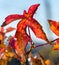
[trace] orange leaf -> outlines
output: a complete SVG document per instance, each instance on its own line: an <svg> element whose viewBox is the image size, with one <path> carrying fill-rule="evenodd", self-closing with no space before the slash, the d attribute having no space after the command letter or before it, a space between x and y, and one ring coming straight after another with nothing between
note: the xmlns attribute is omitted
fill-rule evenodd
<svg viewBox="0 0 59 65"><path fill-rule="evenodd" d="M59 50L59 39L58 37L56 44L54 46L54 50Z"/></svg>
<svg viewBox="0 0 59 65"><path fill-rule="evenodd" d="M6 29L6 33L9 32L14 31L12 30L16 30L16 28L10 27Z"/></svg>
<svg viewBox="0 0 59 65"><path fill-rule="evenodd" d="M52 20L48 20L50 24L50 28L58 37L59 35L59 22L57 22Z"/></svg>

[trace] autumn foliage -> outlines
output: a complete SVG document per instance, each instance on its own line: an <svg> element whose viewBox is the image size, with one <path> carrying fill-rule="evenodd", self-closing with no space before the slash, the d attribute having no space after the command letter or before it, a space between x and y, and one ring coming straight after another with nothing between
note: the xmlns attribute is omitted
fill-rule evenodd
<svg viewBox="0 0 59 65"><path fill-rule="evenodd" d="M36 37L46 41L48 42L45 44L50 44L55 41L50 42L47 38L47 37L43 29L42 28L41 24L40 23L39 24L37 20L33 18L34 15L36 11L40 5L41 4L36 4L31 6L30 7L28 10L28 12L25 11L27 10L24 10L23 15L18 14L14 14L8 15L5 19L5 20L1 26L2 28L11 23L15 21L16 20L21 19L18 23L16 28L10 27L5 30L7 31L3 33L5 34L14 30L16 30L16 32L14 38L18 39L16 40L15 41L12 37L9 41L10 43L10 45L15 51L18 59L18 57L19 57L22 64L24 64L25 61L26 63L26 54L25 56L26 52L26 47L29 41L30 42L32 43L32 40L29 33L29 36L26 32L26 30L27 26L29 30L30 27L34 33L36 36ZM50 26L51 31L54 33L58 36L59 36L59 22L57 22L52 20L48 20L48 22ZM59 37L57 40L56 38L56 44L52 47L54 47L54 50L59 50ZM3 32L4 30L5 29L0 30ZM13 45L12 47L12 43L14 43ZM34 48L33 49L37 47L35 47L33 45ZM41 45L36 46L38 47L39 46ZM29 32L30 34L30 31ZM0 35L0 37L1 37L1 36ZM10 40L11 40L11 41L10 42ZM14 46L16 47L13 47Z"/></svg>

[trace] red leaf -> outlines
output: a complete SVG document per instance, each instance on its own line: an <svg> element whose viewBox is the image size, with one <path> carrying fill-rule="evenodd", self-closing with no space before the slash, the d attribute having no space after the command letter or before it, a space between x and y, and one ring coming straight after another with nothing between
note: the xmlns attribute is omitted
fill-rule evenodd
<svg viewBox="0 0 59 65"><path fill-rule="evenodd" d="M23 15L15 14L11 14L13 15L9 15L5 18L5 22L2 22L4 23L0 26L4 26L7 25L12 22L18 19L21 19L25 17Z"/></svg>
<svg viewBox="0 0 59 65"><path fill-rule="evenodd" d="M31 19L28 23L28 24L36 36L37 37L44 40L48 42L47 36L46 35L42 28L42 27L35 19ZM30 22L30 23L29 24L29 22Z"/></svg>
<svg viewBox="0 0 59 65"><path fill-rule="evenodd" d="M28 11L29 12L27 13L32 15L32 18L37 9L40 4L36 4L31 6L30 7Z"/></svg>

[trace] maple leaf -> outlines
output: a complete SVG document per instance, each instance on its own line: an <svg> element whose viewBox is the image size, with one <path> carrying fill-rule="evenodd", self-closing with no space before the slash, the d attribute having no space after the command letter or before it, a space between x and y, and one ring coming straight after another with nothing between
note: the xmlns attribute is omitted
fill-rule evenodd
<svg viewBox="0 0 59 65"><path fill-rule="evenodd" d="M50 28L53 32L54 33L58 36L59 36L59 22L57 22L52 20L48 20L50 25Z"/></svg>
<svg viewBox="0 0 59 65"><path fill-rule="evenodd" d="M29 27L33 30L34 33L37 37L47 41L48 43L48 40L45 33L44 32L41 25L33 18L33 16L35 13L37 9L40 4L36 4L31 6L30 7L28 10L28 14L25 9L23 15L14 14L10 15L5 18L5 22L1 25L2 27L9 24L10 23L18 19L21 19L21 21L19 21L18 25L17 23L17 29L15 35L15 36L17 39L17 46L16 50L19 56L21 56L22 61L26 60L24 58L25 49L29 41L30 43L32 40L30 36L31 35L27 35L26 30L27 25Z"/></svg>
<svg viewBox="0 0 59 65"><path fill-rule="evenodd" d="M54 50L59 50L59 38L58 38L55 45L54 46Z"/></svg>
<svg viewBox="0 0 59 65"><path fill-rule="evenodd" d="M20 30L22 26L23 28L25 27L26 28L27 25L29 25L31 27L36 36L39 38L41 38L42 39L48 41L48 39L47 39L46 35L42 29L42 26L33 18L33 16L37 9L40 4L35 4L35 5L30 6L30 8L28 9L28 14L25 9L23 15L19 15L19 14L13 14L6 17L5 19L5 22L1 25L2 26L8 25L10 23L18 19L22 19L20 23L18 23L17 28L18 28L17 30ZM23 20L25 20L24 22L22 22ZM26 23L25 25L24 23ZM33 23L35 23L33 24ZM30 19L29 19L30 18ZM26 19L26 20L25 20ZM22 23L21 22L22 22ZM29 22L30 22L30 23ZM20 26L21 25L21 26ZM36 31L37 30L37 31Z"/></svg>

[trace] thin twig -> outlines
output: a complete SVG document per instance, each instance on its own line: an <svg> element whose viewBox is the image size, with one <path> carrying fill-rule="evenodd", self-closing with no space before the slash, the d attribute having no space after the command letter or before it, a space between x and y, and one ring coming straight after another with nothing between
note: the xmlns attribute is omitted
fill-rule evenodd
<svg viewBox="0 0 59 65"><path fill-rule="evenodd" d="M40 44L36 46L33 46L33 49L32 48L31 50L32 46L29 51L25 52L28 54L33 50L35 49L36 48L41 47L39 46L49 45L47 44L52 45L52 42L57 41L55 40L59 39L58 37L57 39L51 41L44 44Z"/></svg>
<svg viewBox="0 0 59 65"><path fill-rule="evenodd" d="M36 46L33 47L36 48L40 46L43 46L48 44L52 45L52 42L57 41L55 40L59 39L58 37L57 39L51 41L44 44L40 44Z"/></svg>

